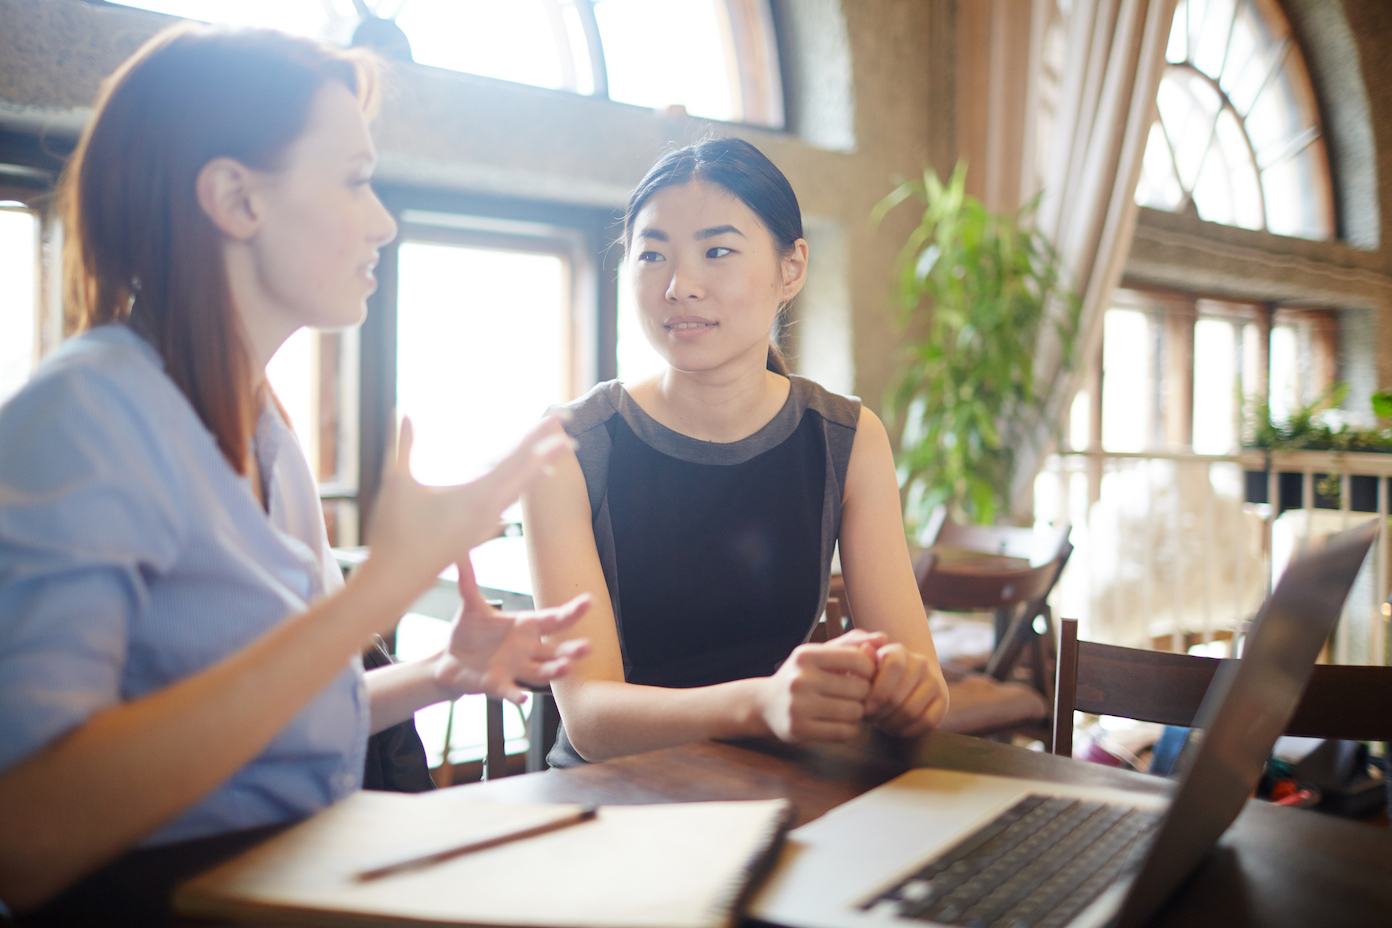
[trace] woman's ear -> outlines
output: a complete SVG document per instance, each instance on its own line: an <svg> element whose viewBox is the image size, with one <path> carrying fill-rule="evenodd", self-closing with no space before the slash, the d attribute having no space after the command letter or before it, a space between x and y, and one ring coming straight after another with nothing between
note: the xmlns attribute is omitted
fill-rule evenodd
<svg viewBox="0 0 1392 928"><path fill-rule="evenodd" d="M782 278L782 289L780 302L785 303L792 300L800 291L805 283L808 260L808 246L805 239L799 239L794 242L789 253L780 259L780 267Z"/></svg>
<svg viewBox="0 0 1392 928"><path fill-rule="evenodd" d="M196 195L200 206L218 229L234 240L244 241L251 238L258 230L262 219L256 194L256 178L246 166L231 158L219 157L208 162L198 173L195 184Z"/></svg>

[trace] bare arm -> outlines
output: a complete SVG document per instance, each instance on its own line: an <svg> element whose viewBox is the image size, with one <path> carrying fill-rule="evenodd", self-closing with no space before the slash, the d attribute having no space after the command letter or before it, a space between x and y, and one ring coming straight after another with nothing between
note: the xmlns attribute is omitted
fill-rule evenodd
<svg viewBox="0 0 1392 928"><path fill-rule="evenodd" d="M847 474L840 539L840 555L849 605L858 628L885 634L889 643L880 648L877 672L866 715L882 729L904 735L918 735L940 722L947 709L947 692L917 588L903 528L893 456L884 427L872 411L862 408Z"/></svg>
<svg viewBox="0 0 1392 928"><path fill-rule="evenodd" d="M626 684L611 604L595 544L584 476L574 455L566 452L554 466L555 475L539 480L523 498L523 513L536 602L542 606L560 603L580 593L590 593L593 605L570 633L589 639L593 651L564 679L552 685L572 743L583 758L596 760L703 739L775 735L786 740L824 740L852 737L857 729L874 664L862 648L854 646L801 645L773 677L744 679L706 687L674 689Z"/></svg>
<svg viewBox="0 0 1392 928"><path fill-rule="evenodd" d="M342 669L372 633L387 628L447 563L467 557L467 550L493 532L499 513L566 443L554 420L540 425L498 469L473 484L444 489L422 488L409 475L410 426L403 427L401 456L384 477L373 555L342 591L294 617L209 668L159 692L97 712L74 730L0 773L0 899L20 911L39 905L71 882L114 857L215 788L260 751Z"/></svg>

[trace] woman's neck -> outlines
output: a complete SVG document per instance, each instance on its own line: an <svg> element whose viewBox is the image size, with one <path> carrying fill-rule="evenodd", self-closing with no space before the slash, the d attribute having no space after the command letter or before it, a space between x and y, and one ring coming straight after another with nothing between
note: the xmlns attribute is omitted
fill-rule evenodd
<svg viewBox="0 0 1392 928"><path fill-rule="evenodd" d="M258 389L265 379L266 366L279 348L300 327L266 295L260 285L247 248L240 243L227 243L223 249L230 297L244 337L247 341L248 360L251 366L253 386Z"/></svg>
<svg viewBox="0 0 1392 928"><path fill-rule="evenodd" d="M790 387L788 379L761 367L753 370L688 373L669 368L662 374L636 385L628 392L643 410L664 426L690 437L710 442L729 443L748 437L770 422L786 402Z"/></svg>

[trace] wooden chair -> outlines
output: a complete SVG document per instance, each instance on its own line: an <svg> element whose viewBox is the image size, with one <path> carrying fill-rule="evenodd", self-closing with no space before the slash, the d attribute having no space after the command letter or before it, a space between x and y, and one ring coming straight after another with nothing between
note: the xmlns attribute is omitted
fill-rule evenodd
<svg viewBox="0 0 1392 928"><path fill-rule="evenodd" d="M995 647L985 668L986 675L1001 682L1009 679L1025 652L1029 653L1032 684L1049 703L1053 700L1052 612L1047 599L1072 554L1069 524L1044 532L1005 526L956 525L948 516L945 507L940 507L930 519L929 537L934 541L919 556L914 569L922 601L930 611L995 611Z"/></svg>
<svg viewBox="0 0 1392 928"><path fill-rule="evenodd" d="M555 741L560 723L560 714L550 687L526 687L532 698L532 705L526 721L528 744L523 771L512 769L508 765L504 735L504 701L490 697L486 701L486 748L482 780L489 780L525 772L529 773L547 770L546 755Z"/></svg>
<svg viewBox="0 0 1392 928"><path fill-rule="evenodd" d="M1053 688L1051 613L1046 601L1071 553L1068 525L1043 534L1030 529L957 525L948 518L945 506L932 515L928 535L934 542L915 559L915 577L925 609L974 612L995 611L997 619L997 643L983 673L943 663L952 702L941 727L952 732L988 736L1018 731L1047 740ZM1023 652L1030 650L1032 682L1031 686L1009 680ZM840 605L845 621L854 624L853 605L841 599ZM832 594L845 596L841 577L833 577ZM1044 635L1035 632L1035 620L1043 617Z"/></svg>
<svg viewBox="0 0 1392 928"><path fill-rule="evenodd" d="M1177 653L1143 650L1077 640L1077 620L1065 619L1060 624L1054 708L1053 754L1072 756L1074 710L1178 726L1190 727L1214 676L1226 661ZM1392 742L1392 667L1337 665L1317 665L1285 734L1306 737Z"/></svg>
<svg viewBox="0 0 1392 928"><path fill-rule="evenodd" d="M999 675L972 672L945 662L943 669L948 682L950 701L948 713L940 726L944 730L973 735L992 736L1018 731L1042 738L1047 738L1050 703L1046 694L1034 686L1005 679L1010 670L1002 661ZM942 608L976 612L996 607L1013 609L1044 595L1052 583L1051 564L1025 570L974 573L929 569L919 591L927 590L934 600L925 602L926 608ZM1043 679L1043 651L1035 680ZM993 662L1002 649L998 648L992 656Z"/></svg>

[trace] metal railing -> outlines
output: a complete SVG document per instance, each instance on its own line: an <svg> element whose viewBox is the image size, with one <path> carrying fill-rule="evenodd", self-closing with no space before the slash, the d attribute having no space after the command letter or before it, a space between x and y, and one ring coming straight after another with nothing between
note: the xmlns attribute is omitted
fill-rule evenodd
<svg viewBox="0 0 1392 928"><path fill-rule="evenodd" d="M1055 614L1077 616L1087 638L1120 644L1185 651L1197 644L1220 657L1241 634L1290 558L1332 533L1375 517L1388 524L1392 454L1244 449L1236 454L1214 455L1162 451L1122 452L1068 450L1051 456L1035 485L1037 518L1048 521L1069 520L1076 550L1054 596ZM1386 664L1388 660L1389 545L1384 531L1354 587L1333 638L1330 659L1337 663Z"/></svg>

